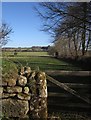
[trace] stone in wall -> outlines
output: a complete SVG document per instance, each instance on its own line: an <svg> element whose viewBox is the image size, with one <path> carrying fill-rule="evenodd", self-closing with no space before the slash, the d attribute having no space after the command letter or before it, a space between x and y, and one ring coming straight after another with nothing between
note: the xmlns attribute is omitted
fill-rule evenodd
<svg viewBox="0 0 91 120"><path fill-rule="evenodd" d="M23 118L26 114L27 116L28 110L29 112L28 101L21 100L9 99L3 99L2 102L2 110L3 116L8 117L18 117Z"/></svg>
<svg viewBox="0 0 91 120"><path fill-rule="evenodd" d="M16 84L16 79L11 78L11 80L10 78L7 82L8 86L15 86Z"/></svg>
<svg viewBox="0 0 91 120"><path fill-rule="evenodd" d="M29 92L29 88L28 87L24 87L23 92L26 94L30 93Z"/></svg>
<svg viewBox="0 0 91 120"><path fill-rule="evenodd" d="M5 90L4 88L4 92L13 93L18 93L22 92L22 87L16 86L12 87L7 87Z"/></svg>
<svg viewBox="0 0 91 120"><path fill-rule="evenodd" d="M5 75L2 75L2 81L0 85L1 86L7 86L7 83L8 79L3 76Z"/></svg>
<svg viewBox="0 0 91 120"><path fill-rule="evenodd" d="M29 67L25 67L24 70L24 76L26 76L28 78L31 72L31 68Z"/></svg>
<svg viewBox="0 0 91 120"><path fill-rule="evenodd" d="M36 95L36 80L34 79L35 73L36 72L32 72L30 77L28 79L28 84L27 85L29 86L30 92L33 94L31 95Z"/></svg>
<svg viewBox="0 0 91 120"><path fill-rule="evenodd" d="M13 72L10 68L7 72L8 73L3 73L4 69L3 68L2 75L2 86L7 86L7 85L11 86L15 86L16 80L18 76L17 72L18 74L18 72L16 67ZM10 82L11 81L13 82Z"/></svg>
<svg viewBox="0 0 91 120"><path fill-rule="evenodd" d="M22 93L18 93L17 96L19 99L24 100L30 100L31 96L32 95L28 94L30 95Z"/></svg>
<svg viewBox="0 0 91 120"><path fill-rule="evenodd" d="M0 98L2 98L3 88L4 87L0 87Z"/></svg>
<svg viewBox="0 0 91 120"><path fill-rule="evenodd" d="M47 116L47 98L35 97L33 97L30 102L30 112L32 113L32 117L35 119L40 118L40 119L44 119L45 117L45 120L46 120Z"/></svg>
<svg viewBox="0 0 91 120"><path fill-rule="evenodd" d="M3 99L13 97L15 97L17 95L14 93L11 94L7 93L3 93L1 97Z"/></svg>
<svg viewBox="0 0 91 120"><path fill-rule="evenodd" d="M2 78L2 82L0 86L15 86L16 84L17 77L15 78L11 77L13 78L7 79L8 78L4 79L6 78Z"/></svg>
<svg viewBox="0 0 91 120"><path fill-rule="evenodd" d="M40 100L39 105L41 108L41 110L40 108L38 113L41 119L42 117L43 119L43 115L45 119L46 118L48 117L47 114L48 114L47 111L47 98L41 98L41 102Z"/></svg>
<svg viewBox="0 0 91 120"><path fill-rule="evenodd" d="M1 94L2 94L1 98L4 98L1 100L3 104L2 109L3 116L7 117L9 118L10 116L13 120L13 117L19 117L19 119L24 118L28 115L36 119L37 118L47 118L47 90L46 81L46 77L44 72L36 71L31 71L30 67L23 67L20 72L20 74L15 78L17 79L12 78L11 77L9 82L7 79L6 79L2 88L1 89Z"/></svg>
<svg viewBox="0 0 91 120"><path fill-rule="evenodd" d="M23 86L25 86L27 83L27 78L25 76L19 75L19 76L17 80L18 85Z"/></svg>
<svg viewBox="0 0 91 120"><path fill-rule="evenodd" d="M36 85L37 83L36 88L38 92L39 97L47 97L47 88L46 77L45 73L40 71L40 72L37 73L35 77L36 81Z"/></svg>
<svg viewBox="0 0 91 120"><path fill-rule="evenodd" d="M0 86L7 86L7 81L6 80L2 80L2 83L0 83Z"/></svg>
<svg viewBox="0 0 91 120"><path fill-rule="evenodd" d="M3 93L3 87L0 87L0 93Z"/></svg>
<svg viewBox="0 0 91 120"><path fill-rule="evenodd" d="M19 69L19 74L24 76L29 77L29 76L31 72L31 68L30 67L26 67L25 65L25 67L21 67L20 71Z"/></svg>
<svg viewBox="0 0 91 120"><path fill-rule="evenodd" d="M36 80L34 78L36 73L34 72L36 71L32 72L31 72L30 76L28 78L28 82L30 85L32 81L33 83L33 80Z"/></svg>
<svg viewBox="0 0 91 120"><path fill-rule="evenodd" d="M19 71L19 74L22 75L24 75L24 68L23 65Z"/></svg>

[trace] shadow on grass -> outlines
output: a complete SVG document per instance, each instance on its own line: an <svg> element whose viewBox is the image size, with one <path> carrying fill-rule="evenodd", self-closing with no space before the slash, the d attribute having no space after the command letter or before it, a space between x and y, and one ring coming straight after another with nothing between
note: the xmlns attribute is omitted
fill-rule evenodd
<svg viewBox="0 0 91 120"><path fill-rule="evenodd" d="M87 58L73 59L69 58L55 58L60 60L68 63L78 67L82 69L83 70L87 70L91 71L91 57L87 57Z"/></svg>

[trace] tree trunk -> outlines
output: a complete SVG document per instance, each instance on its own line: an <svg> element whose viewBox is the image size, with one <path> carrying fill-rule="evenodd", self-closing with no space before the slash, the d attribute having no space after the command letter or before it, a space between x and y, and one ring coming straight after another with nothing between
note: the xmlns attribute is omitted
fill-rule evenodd
<svg viewBox="0 0 91 120"><path fill-rule="evenodd" d="M83 19L84 21L83 25L82 38L82 56L84 56L85 52L85 48L86 36L86 22L87 10L87 3L85 1L83 4L83 9L84 15Z"/></svg>

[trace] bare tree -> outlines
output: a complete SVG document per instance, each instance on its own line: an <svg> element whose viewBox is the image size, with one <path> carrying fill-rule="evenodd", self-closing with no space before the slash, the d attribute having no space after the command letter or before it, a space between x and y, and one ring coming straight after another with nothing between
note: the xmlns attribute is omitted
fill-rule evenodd
<svg viewBox="0 0 91 120"><path fill-rule="evenodd" d="M7 43L9 39L9 34L12 33L12 28L11 28L5 23L3 23L0 28L0 47L1 47L7 44Z"/></svg>
<svg viewBox="0 0 91 120"><path fill-rule="evenodd" d="M59 2L55 3L51 2L53 3L40 3L40 5L44 10L41 11L37 10L41 18L45 20L43 30L44 31L48 32L48 31L54 35L54 41L61 40L61 41L65 39L60 39L61 38L64 36L67 38L68 42L68 47L71 54L74 48L76 58L78 55L79 57L79 51L81 51L81 53L83 56L88 49L91 43L91 9L90 11L91 6L91 2L85 3L87 2L80 3L82 2L74 3L63 3ZM67 47L66 45L65 47ZM72 45L72 49L71 47Z"/></svg>

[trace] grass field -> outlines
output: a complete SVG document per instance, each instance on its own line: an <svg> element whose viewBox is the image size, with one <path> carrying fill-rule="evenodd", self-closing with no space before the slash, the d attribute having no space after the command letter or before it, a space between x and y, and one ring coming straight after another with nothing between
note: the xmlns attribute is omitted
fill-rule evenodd
<svg viewBox="0 0 91 120"><path fill-rule="evenodd" d="M18 52L18 54L16 55L12 55L14 54L10 52L6 52L4 53L3 54L3 59L6 58L7 58L11 61L13 62L18 66L22 65L23 66L29 66L33 69L35 69L39 67L39 69L44 71L45 70L80 70L82 69L78 67L63 61L57 59L53 57L49 56L47 52Z"/></svg>
<svg viewBox="0 0 91 120"><path fill-rule="evenodd" d="M15 57L25 57L38 56L49 56L47 52L17 52L17 56L16 54ZM2 52L2 56L13 57L14 57L14 52Z"/></svg>

